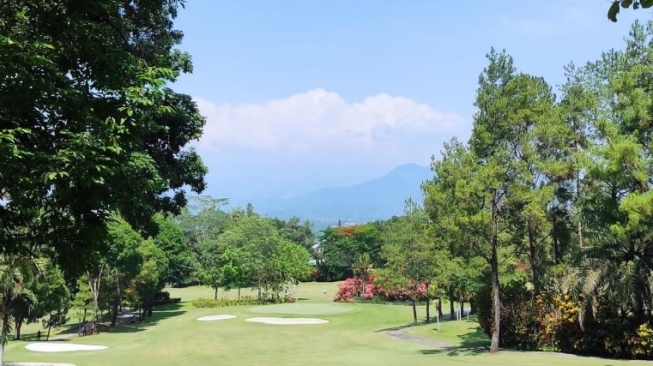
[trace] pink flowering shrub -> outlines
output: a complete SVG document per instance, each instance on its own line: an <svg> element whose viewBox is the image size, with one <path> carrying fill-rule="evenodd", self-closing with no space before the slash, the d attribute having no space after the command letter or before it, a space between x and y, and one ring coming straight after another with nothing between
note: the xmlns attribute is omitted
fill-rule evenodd
<svg viewBox="0 0 653 366"><path fill-rule="evenodd" d="M386 301L402 301L409 300L412 296L413 290L419 300L426 297L427 287L425 283L419 283L414 290L410 288L406 288L390 290L375 284L375 278L372 274L365 282L364 287L362 280L357 278L349 278L339 285L338 290L334 296L334 301L339 302L352 302L358 300L370 300L377 298Z"/></svg>
<svg viewBox="0 0 653 366"><path fill-rule="evenodd" d="M360 294L362 282L360 279L348 278L343 283L338 286L338 290L334 296L334 301L339 302L352 302L356 299L360 297Z"/></svg>

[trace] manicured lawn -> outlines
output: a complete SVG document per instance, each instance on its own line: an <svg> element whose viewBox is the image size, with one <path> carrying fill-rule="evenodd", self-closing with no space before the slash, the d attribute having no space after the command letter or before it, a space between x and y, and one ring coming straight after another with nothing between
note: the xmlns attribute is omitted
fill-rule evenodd
<svg viewBox="0 0 653 366"><path fill-rule="evenodd" d="M477 349L435 349L427 343L413 343L388 336L383 330L408 324L412 318L410 306L370 304L334 304L330 301L337 284L309 283L298 286L296 297L305 299L293 304L205 309L194 309L189 302L193 297L212 297L212 289L195 287L171 290L172 295L183 299L182 303L157 310L152 320L144 325L123 326L106 333L79 338L72 338L74 342L110 346L107 351L42 354L24 350L26 342L12 341L7 346L7 361L55 362L69 362L78 365L140 365L319 365L389 365L408 364L412 366L427 365L501 365L509 364L550 365L633 365L646 363L574 357L539 353L502 352L493 356ZM440 333L435 330L434 324L404 329L405 333L429 338L457 345L477 345L487 341L476 329L476 323L464 321L441 323ZM274 325L245 322L246 318L256 316L292 316L294 310L299 318L309 316L330 320L329 324L311 325ZM232 314L238 317L234 319L211 322L201 322L194 320L202 315ZM326 297L321 292L326 286L328 293Z"/></svg>
<svg viewBox="0 0 653 366"><path fill-rule="evenodd" d="M338 287L341 282L322 283L314 282L309 282L297 286L293 295L300 301L331 301ZM181 297L184 301L199 298L203 298L214 299L214 289L207 286L193 286L185 288L168 288L164 290L169 292L171 297ZM236 299L238 294L238 290L234 289L227 291L220 289L218 292L218 298L225 298ZM241 296L257 297L256 291L244 287L241 291ZM324 289L328 290L326 296L322 293Z"/></svg>
<svg viewBox="0 0 653 366"><path fill-rule="evenodd" d="M482 331L476 321L472 319L473 320L449 321L440 322L439 331L437 323L419 325L415 327L411 327L404 330L405 333L439 341L459 347L469 348L488 347L490 343L488 338Z"/></svg>

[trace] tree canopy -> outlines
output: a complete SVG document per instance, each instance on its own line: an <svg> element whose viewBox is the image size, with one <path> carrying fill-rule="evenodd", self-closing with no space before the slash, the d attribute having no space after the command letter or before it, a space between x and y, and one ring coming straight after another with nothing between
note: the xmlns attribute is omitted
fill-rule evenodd
<svg viewBox="0 0 653 366"><path fill-rule="evenodd" d="M112 213L118 213L136 229L153 232L152 215L156 212L178 212L186 202L186 188L200 193L204 188L205 167L196 151L186 148L187 142L200 137L204 121L191 97L176 92L166 85L181 73L192 71L190 56L175 47L182 41L182 33L172 26L182 0L146 0L134 1L108 0L85 2L75 1L9 0L0 9L0 123L0 228L0 244L4 253L45 253L71 270L81 271L79 257L100 247L107 232L107 223Z"/></svg>

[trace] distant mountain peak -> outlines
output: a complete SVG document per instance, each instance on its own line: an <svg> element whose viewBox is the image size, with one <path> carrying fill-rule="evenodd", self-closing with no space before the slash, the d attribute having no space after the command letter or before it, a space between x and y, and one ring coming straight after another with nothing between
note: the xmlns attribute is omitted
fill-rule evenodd
<svg viewBox="0 0 653 366"><path fill-rule="evenodd" d="M266 202L255 202L254 206L261 213L268 216L286 219L295 216L313 221L317 229L336 224L338 220L362 223L372 221L386 219L403 213L404 201L408 198L418 201L422 200L421 182L432 178L432 173L429 167L412 163L399 165L383 176L361 183L344 187L324 189L286 199L270 200Z"/></svg>

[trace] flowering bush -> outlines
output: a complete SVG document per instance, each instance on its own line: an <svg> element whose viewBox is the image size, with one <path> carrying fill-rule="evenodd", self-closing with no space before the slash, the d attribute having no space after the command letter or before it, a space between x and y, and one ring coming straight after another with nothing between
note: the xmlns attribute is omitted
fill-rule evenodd
<svg viewBox="0 0 653 366"><path fill-rule="evenodd" d="M352 302L357 299L361 297L362 280L353 278L347 278L343 283L338 286L338 290L334 296L334 301L341 302Z"/></svg>
<svg viewBox="0 0 653 366"><path fill-rule="evenodd" d="M653 330L648 324L638 324L636 320L618 316L613 309L601 302L597 302L594 319L586 319L583 329L579 323L579 314L581 310L581 303L567 295L554 292L544 292L534 297L523 282L515 281L502 286L501 297L501 320L500 343L501 347L510 347L520 349L556 350L568 353L606 357L648 359L653 359ZM479 322L484 332L489 335L492 325L491 290L486 285L476 295Z"/></svg>
<svg viewBox="0 0 653 366"><path fill-rule="evenodd" d="M371 300L376 298L386 301L403 301L411 299L414 291L416 295L416 298L420 300L426 298L427 290L426 284L420 283L415 286L409 283L405 288L390 290L384 287L378 285L375 281L376 279L374 275L370 275L365 282L358 278L349 278L339 285L338 290L334 296L334 301L341 302L352 302L356 300ZM414 290L410 288L415 288Z"/></svg>

